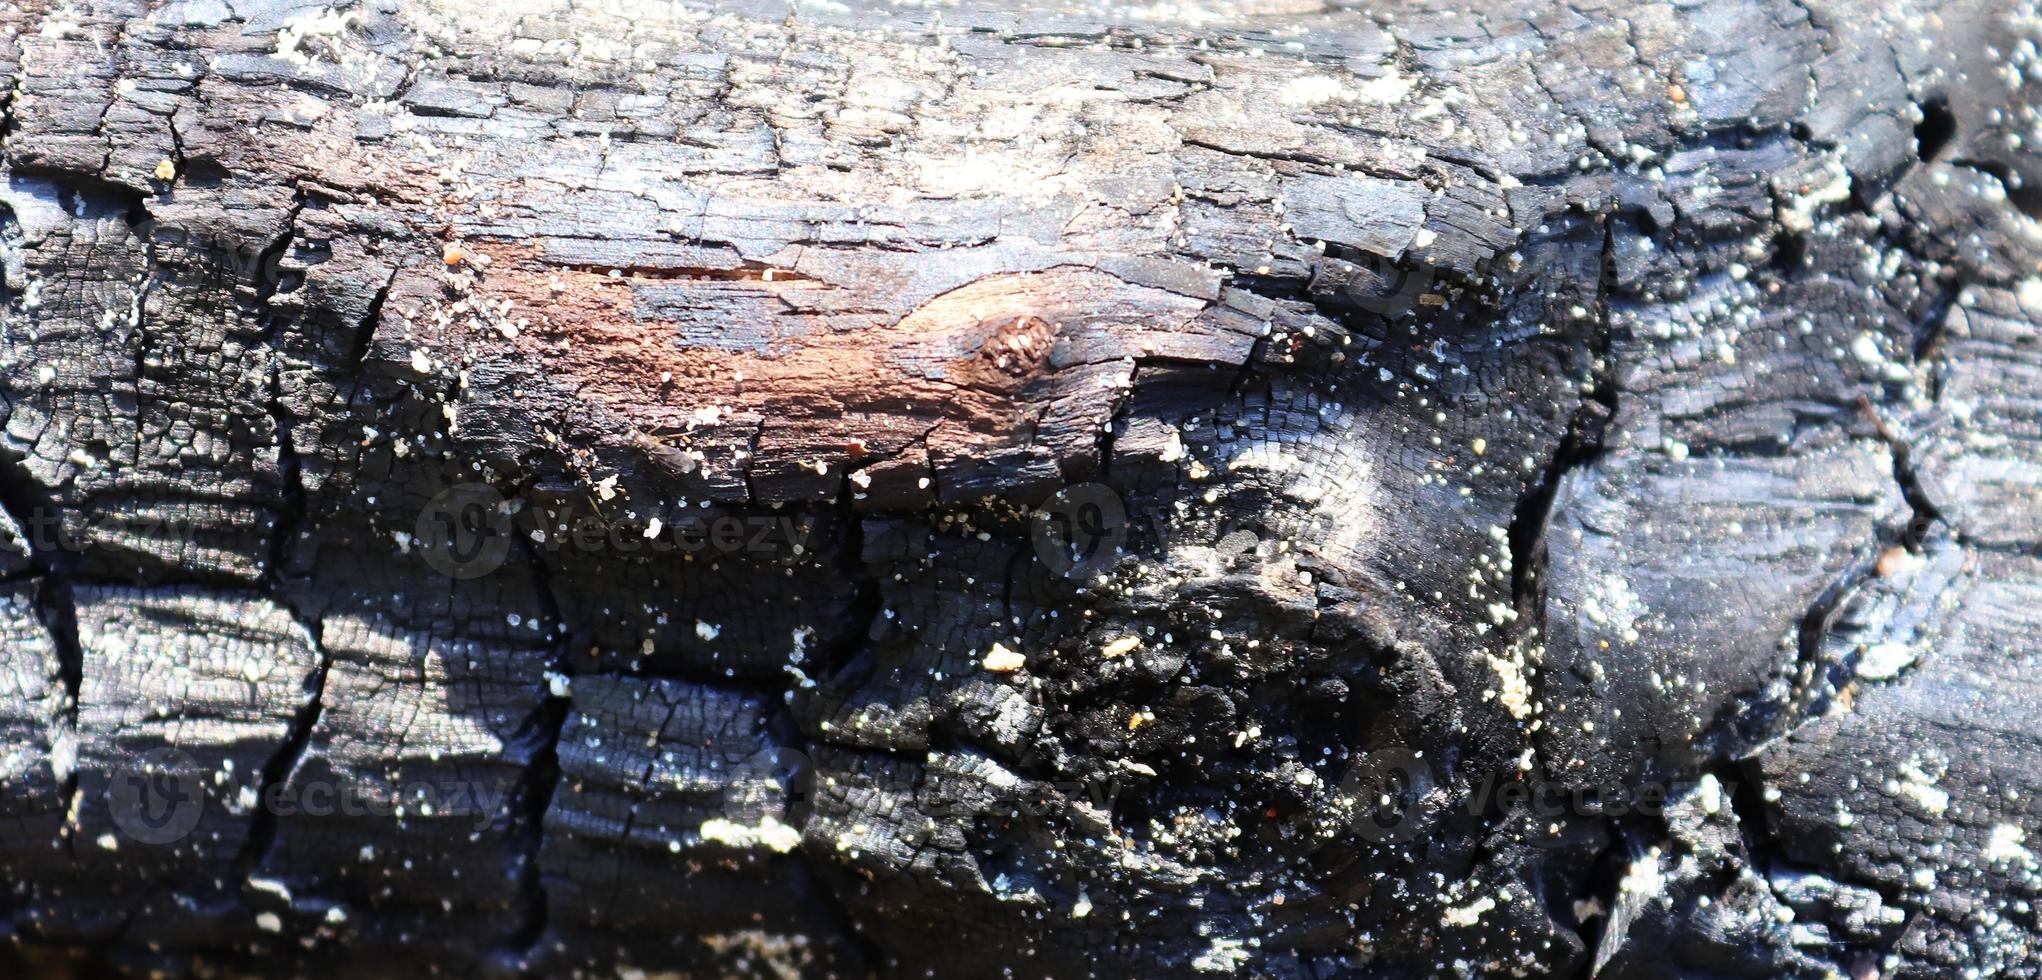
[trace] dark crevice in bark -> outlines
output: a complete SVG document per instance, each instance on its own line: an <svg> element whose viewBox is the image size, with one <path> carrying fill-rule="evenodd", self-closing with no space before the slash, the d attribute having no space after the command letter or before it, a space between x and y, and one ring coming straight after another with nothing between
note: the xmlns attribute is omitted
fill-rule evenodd
<svg viewBox="0 0 2042 980"><path fill-rule="evenodd" d="M1779 893L1775 884L1782 876L1809 875L1832 879L1829 869L1807 866L1789 857L1771 818L1771 811L1766 802L1766 779L1762 766L1756 758L1747 757L1712 769L1729 799L1730 812L1737 822L1744 865L1768 886L1768 893L1785 904L1787 897ZM1837 878L1841 882L1875 891L1883 904L1899 910L1909 907L1898 890L1882 882ZM1881 945L1858 942L1833 942L1823 955L1832 962L1845 961L1852 950L1882 952Z"/></svg>
<svg viewBox="0 0 2042 980"><path fill-rule="evenodd" d="M760 499L754 480L754 469L758 456L760 443L766 427L766 419L762 416L748 438L743 462L740 470L741 480L747 504L756 504Z"/></svg>
<svg viewBox="0 0 2042 980"><path fill-rule="evenodd" d="M1901 547L1917 554L1941 515L1928 498L1912 468L1908 446L1884 421L1868 399L1860 398L1860 408L1889 449L1893 463L1893 475L1911 512L1909 522L1900 529L1879 529L1871 548L1863 550L1839 576L1825 587L1802 618L1798 628L1794 689L1784 714L1755 745L1787 737L1802 723L1826 711L1829 679L1823 675L1837 665L1824 663L1824 649L1828 637L1845 606L1864 585L1878 576L1888 550Z"/></svg>
<svg viewBox="0 0 2042 980"><path fill-rule="evenodd" d="M621 881L631 835L639 813L639 807L635 804L627 810L616 840L618 845L611 875L612 879ZM646 762L639 773L638 786L641 793L649 791L653 774L659 762L659 753L648 752ZM677 699L670 703L664 716L654 731L652 740L656 744L665 738L666 731L683 703ZM616 915L616 904L621 895L613 891L604 912L605 919ZM555 783L557 787L557 739L554 764L556 772ZM525 942L525 946L538 938L536 933ZM540 901L545 901L542 887Z"/></svg>
<svg viewBox="0 0 2042 980"><path fill-rule="evenodd" d="M843 629L820 646L814 662L808 665L810 675L820 682L835 677L871 642L871 632L883 610L883 595L877 578L864 561L865 533L863 517L854 509L847 477L838 499L839 522L844 539L837 557L838 569L853 590L843 615Z"/></svg>
<svg viewBox="0 0 2042 980"><path fill-rule="evenodd" d="M814 278L786 269L770 266L760 262L746 262L739 266L727 268L707 267L671 267L622 265L612 266L569 263L559 267L570 271L597 276L622 284L632 280L669 281L819 282Z"/></svg>
<svg viewBox="0 0 2042 980"><path fill-rule="evenodd" d="M1129 374L1127 389L1116 401L1106 423L1102 428L1097 443L1098 460L1097 469L1097 479L1103 483L1111 483L1114 449L1120 430L1124 425L1127 413L1134 401L1134 392L1138 389L1141 365L1138 359Z"/></svg>
<svg viewBox="0 0 2042 980"><path fill-rule="evenodd" d="M74 815L78 812L79 785L77 757L79 702L82 685L83 653L76 618L76 604L72 585L58 576L45 579L35 593L34 602L40 619L58 653L60 679L65 692L64 726L71 740L72 763L62 775L60 793L67 805L67 814ZM75 856L75 827L68 816L59 831L66 854Z"/></svg>
<svg viewBox="0 0 2042 980"><path fill-rule="evenodd" d="M529 958L545 935L550 919L550 906L539 861L544 842L544 819L560 781L558 745L571 703L568 698L547 696L515 740L537 743L515 790L519 808L517 830L508 836L506 846L511 852L511 870L520 913L506 944L519 959Z"/></svg>
<svg viewBox="0 0 2042 980"><path fill-rule="evenodd" d="M187 160L184 141L176 123L177 110L174 109L164 117L167 130L171 140L171 158L177 174L186 174L190 170Z"/></svg>
<svg viewBox="0 0 2042 980"><path fill-rule="evenodd" d="M138 194L131 201L125 216L131 231L140 241L145 264L143 280L134 298L132 333L133 358L132 363L132 381L138 414L144 399L144 384L148 375L149 347L147 320L143 313L146 308L148 294L156 287L160 279L160 261L151 234L155 220ZM143 444L144 434L142 425L135 428L135 458L139 461L148 459L147 447Z"/></svg>
<svg viewBox="0 0 2042 980"><path fill-rule="evenodd" d="M1497 297L1486 259L1482 270L1468 272L1446 265L1428 263L1407 251L1400 255L1378 254L1367 249L1334 241L1321 242L1323 258L1351 264L1380 278L1385 291L1355 291L1355 281L1340 282L1329 278L1330 271L1323 262L1314 264L1307 278L1235 275L1233 283L1266 299L1308 304L1329 320L1356 335L1375 336L1376 332L1360 328L1373 321L1392 323L1429 316L1429 312L1466 302L1476 307L1494 307Z"/></svg>
<svg viewBox="0 0 2042 980"><path fill-rule="evenodd" d="M1604 431L1611 414L1610 402L1599 397L1576 412L1552 458L1528 486L1514 510L1507 538L1512 559L1511 588L1516 614L1544 637L1543 594L1545 574L1545 538L1560 484L1568 472L1593 465L1602 455Z"/></svg>
<svg viewBox="0 0 2042 980"><path fill-rule="evenodd" d="M1762 766L1756 758L1744 758L1716 771L1718 779L1728 793L1731 812L1737 821L1745 865L1768 885L1768 892L1781 900L1773 885L1779 876L1799 873L1831 878L1828 869L1806 867L1789 857L1777 834L1766 801L1766 781ZM1882 882L1836 879L1846 883L1875 891L1883 904L1899 910L1910 907L1898 890ZM1842 961L1852 949L1879 951L1878 945L1853 943L1832 943L1826 954L1831 961Z"/></svg>
<svg viewBox="0 0 2042 980"><path fill-rule="evenodd" d="M11 517L22 533L30 576L68 573L68 549L62 544L66 539L61 526L62 513L53 507L49 494L28 471L25 459L5 459L5 446L0 444L0 511ZM58 545L54 550L46 548L48 544Z"/></svg>
<svg viewBox="0 0 2042 980"><path fill-rule="evenodd" d="M852 475L878 464L898 459L913 449L921 448L927 458L928 439L945 424L945 420L939 419L925 427L895 450L884 452L863 450L844 471L837 498L827 503L842 522L855 523L860 513L873 517L894 512L896 508L874 508L860 512L855 505L863 495L852 479ZM773 505L776 511L805 512L809 502L791 502L777 502ZM745 474L747 492L752 506L758 506L756 495L752 495L751 472L748 459ZM752 449L755 455L758 439L764 432L764 420L752 437ZM915 515L921 509L910 507L898 512L903 516Z"/></svg>
<svg viewBox="0 0 2042 980"><path fill-rule="evenodd" d="M1287 163L1320 168L1330 173L1345 172L1359 173L1380 180L1423 184L1418 176L1391 169L1373 170L1352 160L1336 160L1306 152L1287 150L1253 150L1232 146L1194 137L1186 137L1183 144L1230 156L1279 163Z"/></svg>
<svg viewBox="0 0 2042 980"><path fill-rule="evenodd" d="M626 678L638 681L677 683L758 697L770 703L782 703L787 693L787 688L768 679L741 675L727 676L720 672L704 673L655 667L636 666L625 669L578 669L572 672L572 678Z"/></svg>
<svg viewBox="0 0 2042 980"><path fill-rule="evenodd" d="M1605 270L1612 268L1615 240L1613 225L1606 218L1598 254L1592 328L1582 350L1592 387L1571 413L1566 431L1551 459L1518 499L1505 537L1511 558L1511 592L1520 636L1532 637L1535 644L1543 644L1548 636L1545 602L1548 556L1545 542L1561 483L1569 472L1594 465L1603 453L1606 431L1617 410L1609 276ZM1529 741L1540 771L1545 771L1540 737L1532 736Z"/></svg>
<svg viewBox="0 0 2042 980"><path fill-rule="evenodd" d="M1956 120L1949 107L1947 97L1936 95L1919 102L1922 118L1914 130L1917 158L1923 162L1933 162L1950 143L1956 134Z"/></svg>
<svg viewBox="0 0 2042 980"><path fill-rule="evenodd" d="M1271 339L1268 325L1265 325L1265 331L1263 335L1254 339L1247 354L1236 367L1228 383L1224 398L1237 412L1246 406L1245 390L1251 379L1258 374L1258 366L1269 353ZM1132 402L1133 388L1131 384L1127 401ZM1264 393L1268 395L1269 387L1265 380ZM1344 323L1340 329L1345 330Z"/></svg>
<svg viewBox="0 0 2042 980"><path fill-rule="evenodd" d="M1807 874L1870 890L1878 895L1882 904L1893 909L1911 909L1918 903L1908 902L1906 892L1890 883L1871 878L1840 874L1837 869L1808 865L1791 857L1781 842L1766 801L1766 777L1758 758L1745 758L1717 770L1718 777L1728 792L1731 811L1737 820L1747 866L1770 885L1784 876ZM1839 945L1848 948L1882 950L1880 944L1852 943ZM1904 929L1895 929L1893 939L1896 943Z"/></svg>
<svg viewBox="0 0 2042 980"><path fill-rule="evenodd" d="M1565 475L1575 469L1593 465L1602 454L1606 428L1618 410L1607 276L1598 276L1591 333L1583 350L1593 387L1572 414L1558 449L1518 501L1507 535L1512 559L1512 592L1517 613L1523 621L1533 623L1541 636L1545 635L1541 599L1545 574L1544 540L1558 489ZM1615 232L1606 224L1598 261L1598 270L1611 268Z"/></svg>
<svg viewBox="0 0 2042 980"><path fill-rule="evenodd" d="M351 339L351 345L343 368L350 372L359 372L366 359L381 321L382 312L394 282L401 267L393 266L388 278L378 289Z"/></svg>
<svg viewBox="0 0 2042 980"><path fill-rule="evenodd" d="M1911 517L1898 542L1912 551L1918 551L1935 524L1942 520L1942 514L1928 494L1914 466L1912 445L1890 426L1868 399L1860 398L1859 408L1867 417L1881 441L1887 446L1891 457L1893 477L1910 509Z"/></svg>
<svg viewBox="0 0 2042 980"><path fill-rule="evenodd" d="M854 509L848 474L838 500L845 540L839 555L840 569L854 589L845 611L845 628L820 648L815 662L804 665L819 684L835 678L870 644L872 631L884 609L883 593L876 575L864 560L864 525ZM873 970L889 960L883 950L859 929L849 905L818 867L828 859L812 853L806 842L806 821L795 807L813 806L814 781L820 777L813 764L814 750L823 740L800 735L800 727L792 720L793 691L789 689L775 706L775 716L784 720L785 729L794 735L804 759L809 760L808 797L792 797L788 817L804 831L803 845L794 850L814 885L813 890L828 907L842 934Z"/></svg>
<svg viewBox="0 0 2042 980"><path fill-rule="evenodd" d="M271 530L270 551L264 572L273 593L278 591L275 586L284 569L291 541L297 534L310 505L301 480L302 466L291 435L290 416L284 405L282 372L286 355L280 339L284 328L271 304L278 284L277 277L269 272L295 236L296 220L304 205L306 195L300 190L282 233L259 254L255 267L260 280L256 283L260 315L258 323L271 356L268 377L267 407L274 433L281 501Z"/></svg>
<svg viewBox="0 0 2042 980"><path fill-rule="evenodd" d="M867 968L866 977L880 977L892 975L888 968L894 964L894 958L875 940L864 931L851 911L851 906L816 868L817 860L805 845L794 852L808 873L810 887L806 890L814 895L841 937L854 949Z"/></svg>
<svg viewBox="0 0 2042 980"><path fill-rule="evenodd" d="M1913 466L1911 445L1889 425L1869 398L1860 396L1857 407L1891 455L1893 477L1910 512L1905 526L1875 528L1875 540L1860 550L1844 571L1821 591L1801 619L1797 630L1793 688L1782 716L1750 742L1754 747L1789 736L1804 722L1825 712L1833 690L1846 678L1827 676L1839 666L1825 662L1825 647L1836 622L1847 604L1866 584L1877 578L1890 550L1903 548L1916 554L1943 517L1924 488Z"/></svg>
<svg viewBox="0 0 2042 980"><path fill-rule="evenodd" d="M807 876L798 893L812 895L840 936L853 948L868 967L868 976L883 975L878 968L892 960L877 943L861 929L849 903L830 884L830 878L818 867L827 860L811 851L804 834L803 844L790 852ZM788 772L788 823L805 830L804 809L814 804L814 781L819 778L813 760L815 740L802 737L787 704L776 703L768 717L768 730L780 732L790 741L798 744L802 769Z"/></svg>
<svg viewBox="0 0 2042 980"><path fill-rule="evenodd" d="M8 151L14 135L19 127L19 118L16 113L16 99L21 90L18 73L14 83L6 86L4 92L0 92L0 163L5 163L11 167L13 162Z"/></svg>
<svg viewBox="0 0 2042 980"><path fill-rule="evenodd" d="M287 735L259 770L257 801L246 840L234 863L235 877L244 880L258 872L274 844L277 830L277 815L268 804L273 793L284 784L304 754L323 711L323 696L332 660L320 639L320 624L308 621L293 608L291 613L316 657L316 666L306 685L306 701L293 716Z"/></svg>
<svg viewBox="0 0 2042 980"><path fill-rule="evenodd" d="M1875 542L1874 547L1860 552L1837 578L1830 582L1817 596L1798 624L1792 692L1780 715L1746 740L1753 748L1789 735L1802 721L1821 715L1826 698L1826 668L1824 652L1827 637L1846 604L1864 584L1876 575L1885 545Z"/></svg>
<svg viewBox="0 0 2042 980"><path fill-rule="evenodd" d="M1313 304L1309 289L1309 280L1302 278L1234 272L1227 279L1228 285L1263 299L1278 302Z"/></svg>
<svg viewBox="0 0 2042 980"><path fill-rule="evenodd" d="M525 748L531 755L517 782L514 795L518 809L512 831L506 835L505 869L517 892L518 920L496 955L526 968L550 924L550 904L539 861L545 838L545 818L560 780L558 746L571 706L571 698L553 694L551 677L541 678L544 694L539 704L508 742ZM557 646L548 672L570 675L570 635L552 579L552 568L534 550L527 548L528 561L541 610L554 630Z"/></svg>
<svg viewBox="0 0 2042 980"><path fill-rule="evenodd" d="M1664 854L1670 853L1677 843L1674 828L1662 811L1651 816L1600 817L1610 837L1602 850L1593 857L1586 892L1575 900L1593 903L1600 912L1578 929L1588 953L1577 980L1594 978L1603 965L1596 956L1618 906L1631 864L1648 855L1656 842ZM1764 775L1755 757L1707 763L1702 771L1715 777L1723 794L1728 797L1730 814L1738 823L1744 864L1762 879L1786 862L1770 822L1764 800Z"/></svg>
<svg viewBox="0 0 2042 980"><path fill-rule="evenodd" d="M361 407L363 388L372 382L365 367L377 333L381 325L384 307L395 280L404 267L394 263L387 278L377 291L350 341L346 359L339 367L349 384L345 404L354 407Z"/></svg>
<svg viewBox="0 0 2042 980"><path fill-rule="evenodd" d="M66 815L78 812L79 781L76 754L78 723L84 657L77 625L72 566L78 555L65 545L61 525L63 514L46 488L28 470L26 457L7 459L10 447L0 444L0 508L14 518L22 531L29 564L28 577L41 577L32 597L33 608L58 654L58 679L64 689L63 726L71 745L72 763L60 776L59 795L66 803ZM67 855L75 855L75 829L68 816L60 826L61 845ZM51 542L42 542L40 529L46 526L56 532Z"/></svg>
<svg viewBox="0 0 2042 980"><path fill-rule="evenodd" d="M1770 877L1772 870L1786 860L1776 837L1764 798L1765 777L1757 758L1745 758L1729 764L1716 773L1718 780L1728 791L1731 810L1738 822L1749 865L1762 877Z"/></svg>
<svg viewBox="0 0 2042 980"><path fill-rule="evenodd" d="M1570 417L1567 431L1553 457L1519 499L1507 537L1512 559L1512 594L1520 625L1527 623L1538 644L1544 643L1548 634L1545 596L1548 562L1546 539L1561 482L1569 472L1594 465L1603 454L1607 430L1618 409L1611 292L1616 240L1613 214L1603 218L1602 238L1596 253L1596 277L1592 328L1583 349L1592 386ZM1575 925L1585 952L1579 977L1592 978L1600 967L1597 950L1607 929L1632 846L1627 828L1640 821L1596 815L1609 838L1602 851L1589 861L1586 898L1576 895L1576 901L1594 901L1603 913ZM1541 738L1534 734L1529 740L1537 771L1555 779L1547 766ZM1567 918L1575 917L1574 909L1567 909Z"/></svg>
<svg viewBox="0 0 2042 980"><path fill-rule="evenodd" d="M1953 278L1937 291L1916 329L1912 347L1913 358L1917 365L1927 364L1940 357L1943 343L1947 336L1948 318L1958 298L1969 283L1960 278ZM1932 398L1939 393L1931 389Z"/></svg>
<svg viewBox="0 0 2042 980"><path fill-rule="evenodd" d="M307 200L303 188L297 189L282 231L257 254L253 268L258 327L271 359L267 376L266 408L271 418L276 455L280 500L274 514L268 553L263 570L263 585L267 594L290 613L316 657L315 670L307 682L307 700L294 715L287 735L260 770L258 799L246 841L235 862L236 876L245 879L258 872L273 847L277 831L277 816L266 803L277 787L283 786L304 754L324 708L324 692L333 659L322 643L322 623L299 608L282 581L292 547L309 505L300 477L301 465L291 438L289 416L283 404L282 372L285 355L281 341L284 327L271 303L280 283L272 271L295 237L297 220Z"/></svg>

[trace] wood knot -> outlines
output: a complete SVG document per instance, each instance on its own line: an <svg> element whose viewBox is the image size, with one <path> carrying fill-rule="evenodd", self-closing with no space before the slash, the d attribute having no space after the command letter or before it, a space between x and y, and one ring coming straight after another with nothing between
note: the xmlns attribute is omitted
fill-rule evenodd
<svg viewBox="0 0 2042 980"><path fill-rule="evenodd" d="M982 371L1011 379L1023 379L1035 373L1047 359L1054 341L1055 327L1037 315L1023 315L989 319L979 325L986 335L976 359Z"/></svg>

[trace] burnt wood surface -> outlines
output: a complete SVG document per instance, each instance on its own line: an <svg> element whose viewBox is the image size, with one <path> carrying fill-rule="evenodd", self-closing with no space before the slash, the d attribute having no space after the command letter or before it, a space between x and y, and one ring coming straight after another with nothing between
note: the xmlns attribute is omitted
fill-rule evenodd
<svg viewBox="0 0 2042 980"><path fill-rule="evenodd" d="M5 96L0 363L0 969L276 975L1253 976L2035 976L2042 786L2042 160L2042 23L2033 4L1806 0L1183 5L391 3L28 1L0 10Z"/></svg>

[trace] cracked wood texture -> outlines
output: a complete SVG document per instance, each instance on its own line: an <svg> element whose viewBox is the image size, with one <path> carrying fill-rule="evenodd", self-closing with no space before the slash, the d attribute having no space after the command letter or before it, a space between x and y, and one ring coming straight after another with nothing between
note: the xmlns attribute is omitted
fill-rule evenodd
<svg viewBox="0 0 2042 980"><path fill-rule="evenodd" d="M1167 976L1941 976L2039 973L2042 823L2042 202L2042 21L2032 3L1802 0L1293 2L1148 7L758 2L631 5L28 0L0 10L7 94L0 199L0 916L9 968L214 975ZM1077 484L1107 486L1129 515L1112 552L1073 578L1033 543L1039 515ZM429 534L450 492L486 495L487 562L453 569ZM132 819L134 782L188 776L193 820L162 840ZM678 528L740 531L663 549Z"/></svg>

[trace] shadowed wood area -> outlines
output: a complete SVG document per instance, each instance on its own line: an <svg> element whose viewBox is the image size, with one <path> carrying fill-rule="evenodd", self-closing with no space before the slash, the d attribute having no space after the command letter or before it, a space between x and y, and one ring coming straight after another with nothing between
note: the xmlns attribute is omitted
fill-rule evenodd
<svg viewBox="0 0 2042 980"><path fill-rule="evenodd" d="M194 0L45 4L0 8L0 168L0 972L53 976L1273 976L1932 977L2042 973L2033 834L2042 828L2042 284L2042 17L2031 2L1769 0L1592 3L852 4Z"/></svg>

